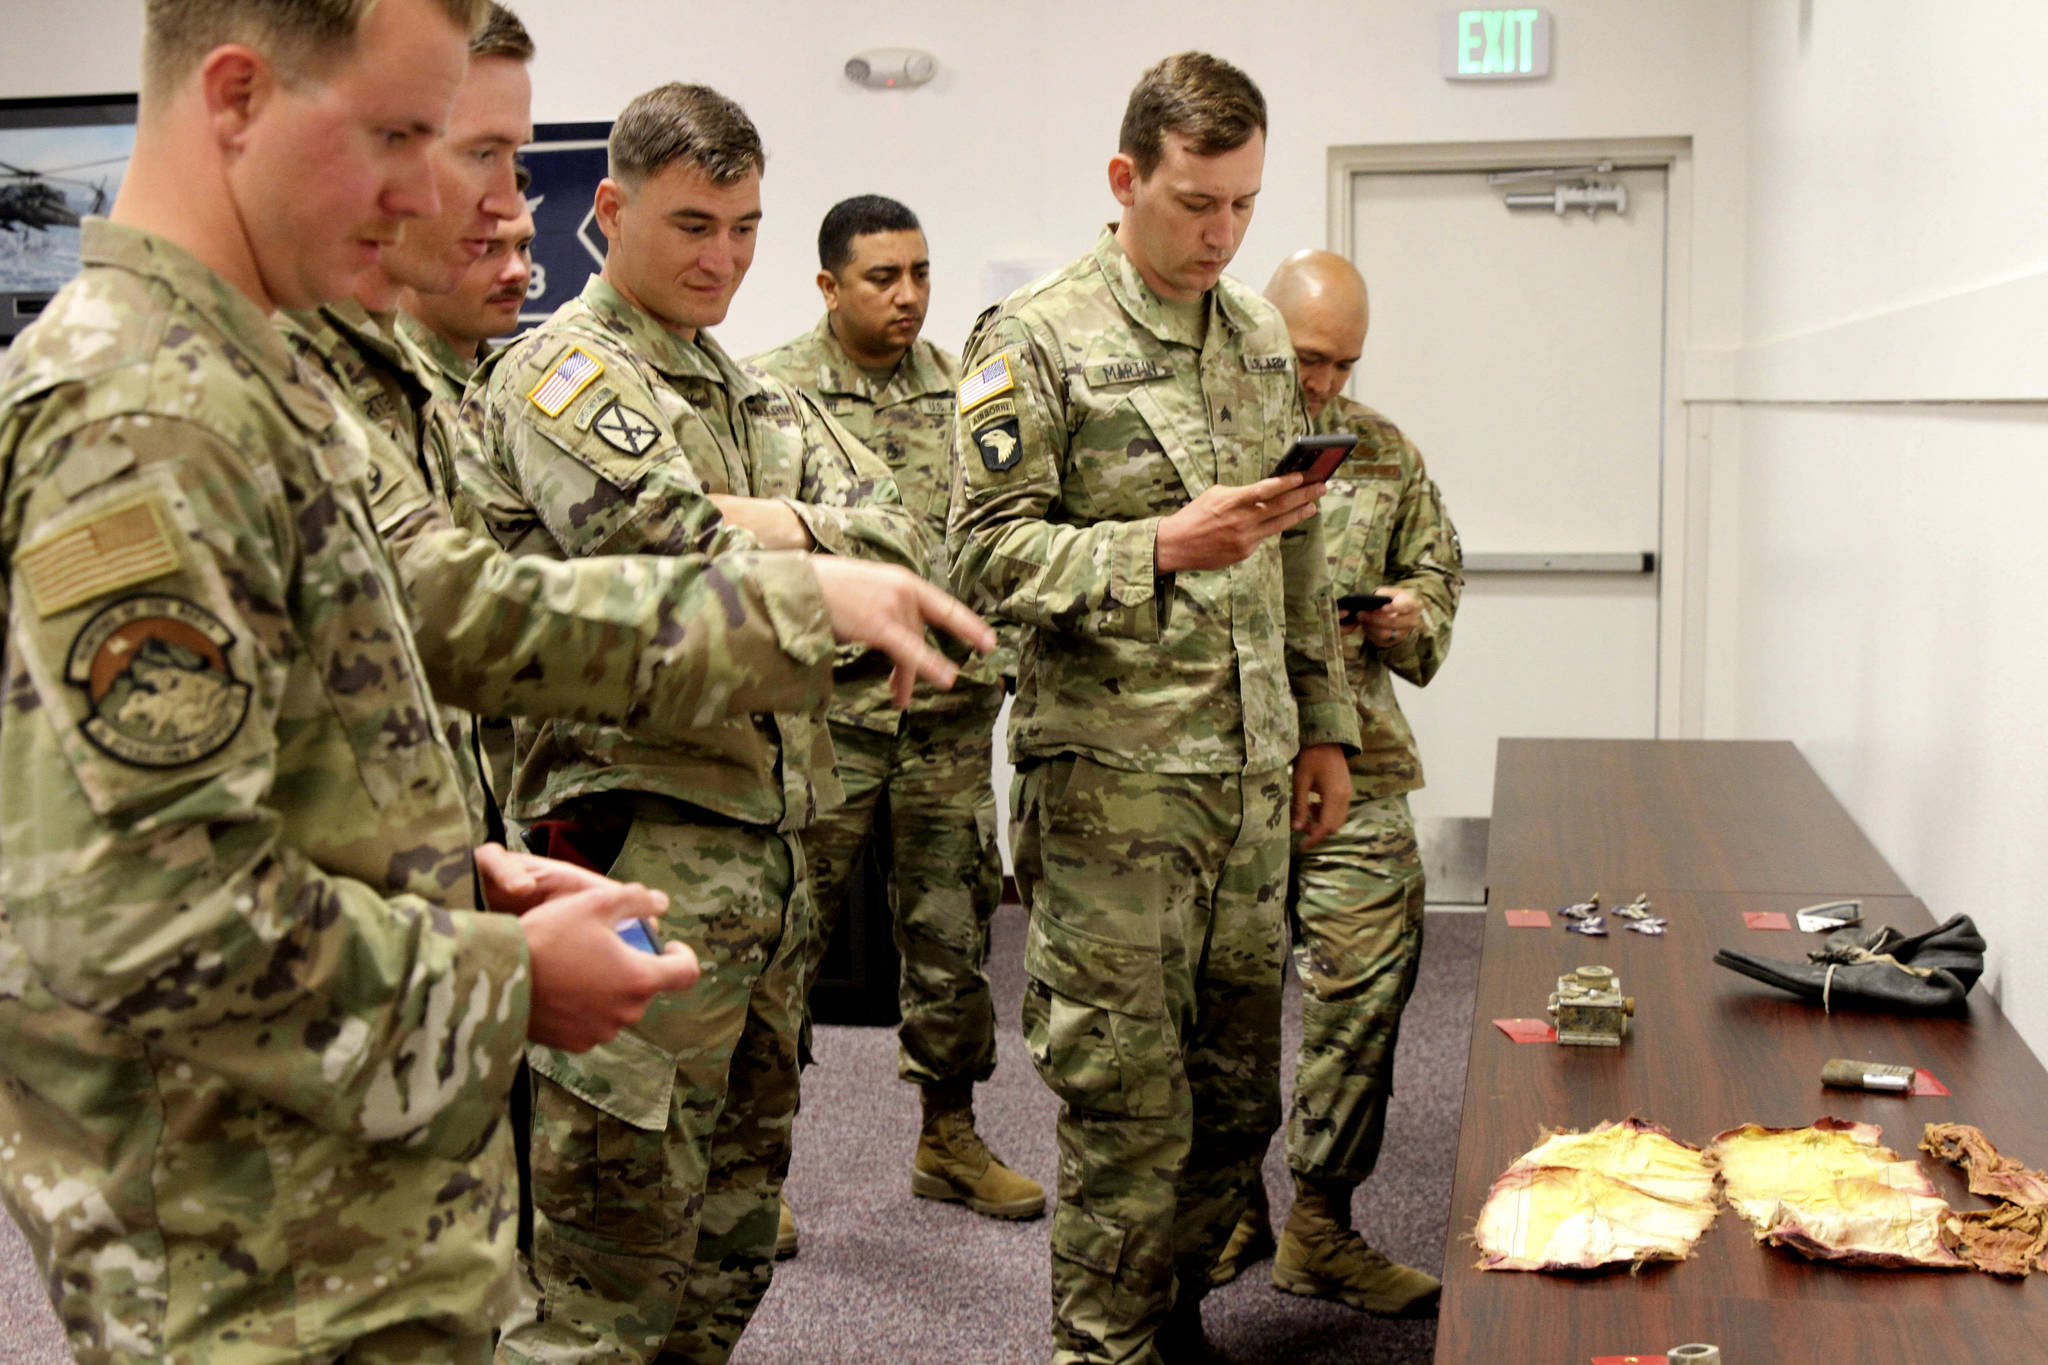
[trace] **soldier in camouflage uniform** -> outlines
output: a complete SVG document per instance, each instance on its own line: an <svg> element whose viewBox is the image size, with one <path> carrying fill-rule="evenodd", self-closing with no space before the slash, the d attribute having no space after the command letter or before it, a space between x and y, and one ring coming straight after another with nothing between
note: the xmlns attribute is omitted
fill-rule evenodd
<svg viewBox="0 0 2048 1365"><path fill-rule="evenodd" d="M1133 89L1109 182L1126 215L1086 255L985 314L967 346L957 442L960 474L949 530L956 580L971 601L1024 626L1010 750L1020 764L1013 799L1016 873L1029 910L1024 1032L1038 1071L1061 1100L1059 1186L1051 1239L1055 1362L1157 1362L1197 1358L1207 1271L1239 1215L1279 1109L1277 1083L1284 904L1290 824L1311 843L1341 824L1350 795L1344 755L1359 739L1342 673L1325 550L1313 506L1323 487L1269 473L1306 425L1285 330L1271 307L1221 272L1241 241L1263 170L1265 103L1241 71L1193 52L1162 61Z"/></svg>
<svg viewBox="0 0 2048 1365"><path fill-rule="evenodd" d="M514 1199L503 1105L526 1040L587 1048L696 973L686 952L657 959L624 946L613 921L659 910L661 896L555 863L478 849L394 571L362 497L363 435L292 358L266 313L345 295L365 260L362 246L429 198L423 134L393 147L372 129L437 127L461 77L469 0L383 0L355 25L274 0L159 0L150 7L137 147L110 221L84 225L81 272L0 362L0 558L6 567L5 709L0 711L0 1193L33 1247L79 1362L482 1362L510 1296Z"/></svg>
<svg viewBox="0 0 2048 1365"><path fill-rule="evenodd" d="M973 1127L972 1087L992 1074L996 1059L994 1006L984 964L1002 880L992 786L993 728L1003 700L1002 659L974 659L950 693L921 688L909 708L896 709L887 689L887 661L865 652L839 666L829 721L846 803L821 817L803 836L818 914L806 978L807 999L885 792L895 939L901 962L899 1076L920 1086L923 1120L911 1172L913 1192L999 1218L1034 1218L1043 1212L1044 1188L996 1159ZM930 295L928 250L916 215L895 200L869 194L834 205L820 225L818 283L829 310L812 331L750 362L822 401L827 410L888 463L906 506L922 520L937 550L926 570L934 583L949 586L943 551L958 367L955 357L919 337ZM786 1255L794 1251L795 1224L785 1205Z"/></svg>
<svg viewBox="0 0 2048 1365"><path fill-rule="evenodd" d="M414 294L459 286L478 240L526 212L515 178L513 150L530 136L528 64L533 44L515 16L495 3L471 43L470 61L446 137L433 151L440 213L415 221L345 302L285 316L286 337L330 382L371 432L370 495L378 529L395 553L419 619L435 624L420 643L460 761L475 775L480 744L473 716L525 715L628 724L665 734L715 722L735 713L816 707L830 694L829 666L834 635L870 640L909 636L911 661L943 684L953 666L923 644L920 617L964 614L937 592L890 567L866 564L814 565L806 556L722 552L714 565L697 555L567 563L505 554L486 532L496 501L519 504L493 479L457 483L477 461L456 461L456 450L471 440L433 360L400 326L395 309L403 285Z"/></svg>
<svg viewBox="0 0 2048 1365"><path fill-rule="evenodd" d="M444 295L410 286L403 291L395 318L397 337L413 361L409 368L431 391L431 403L450 413L459 412L465 390L487 342L515 332L531 275L531 246L536 231L531 211L523 201L531 179L525 165L514 167L522 207L516 216L498 223L485 253L466 268L455 289ZM490 791L508 790L513 766L512 727L508 717L477 717L476 734ZM485 529L468 498L458 496L447 510L467 524ZM479 55L473 42L472 70Z"/></svg>
<svg viewBox="0 0 2048 1365"><path fill-rule="evenodd" d="M420 640L437 699L487 716L520 713L681 729L755 707L815 705L828 695L829 628L815 608L810 567L794 557L733 559L721 564L648 558L606 565L572 565L506 556L485 532L457 487L456 449L463 443L458 405L435 387L433 362L395 327L399 286L446 289L458 281L470 255L461 241L525 210L514 179L513 149L530 136L526 67L533 48L522 27L502 6L492 5L475 37L447 137L432 152L441 212L415 221L357 285L354 298L281 317L286 337L370 430L369 497L378 530L395 554L419 619L434 623ZM732 590L719 577L741 582L759 605L739 622L713 605ZM447 710L457 749L473 769L475 749L466 715ZM731 661L724 669L699 669L693 656L709 652ZM499 666L514 653L524 666Z"/></svg>
<svg viewBox="0 0 2048 1365"><path fill-rule="evenodd" d="M1332 480L1321 511L1338 594L1380 594L1391 599L1385 606L1340 620L1363 746L1350 762L1355 801L1341 830L1294 859L1289 901L1295 933L1295 964L1303 986L1301 1050L1285 1147L1296 1195L1275 1255L1274 1284L1283 1289L1389 1315L1424 1310L1439 1292L1435 1276L1394 1262L1365 1243L1351 1225L1353 1194L1376 1166L1385 1128L1400 1015L1414 987L1422 943L1425 877L1405 794L1424 785L1414 739L1393 691L1392 675L1426 686L1445 658L1463 580L1456 532L1417 450L1390 421L1340 392L1362 350L1369 318L1364 282L1346 259L1324 251L1303 251L1284 261L1266 290L1288 325L1316 432L1355 434L1360 443ZM1241 1222L1216 1279L1226 1278L1271 1241L1261 1197Z"/></svg>
<svg viewBox="0 0 2048 1365"><path fill-rule="evenodd" d="M514 334L532 275L532 244L536 231L531 209L524 201L532 177L524 165L514 166L515 184L521 198L520 210L512 217L499 221L483 254L467 266L455 288L442 295L410 286L402 292L396 323L400 337L417 349L429 364L422 377L433 389L437 398L459 411L464 392L489 342Z"/></svg>
<svg viewBox="0 0 2048 1365"><path fill-rule="evenodd" d="M710 968L691 1013L651 1011L641 1027L583 1059L536 1049L533 1142L537 1311L514 1318L501 1351L510 1362L726 1360L769 1281L798 1084L798 1041L810 906L800 830L841 798L822 710L738 721L664 737L561 723L521 724L508 812L536 843L577 848L593 865L645 877L674 896L663 932L695 944ZM519 517L494 514L493 529L507 549L561 556L693 552L752 545L878 556L922 568L928 547L883 466L813 400L735 364L704 329L722 319L752 257L763 159L757 133L740 108L707 88L665 85L633 101L616 122L594 214L610 245L603 274L544 325L486 363L472 388L491 476L525 504Z"/></svg>

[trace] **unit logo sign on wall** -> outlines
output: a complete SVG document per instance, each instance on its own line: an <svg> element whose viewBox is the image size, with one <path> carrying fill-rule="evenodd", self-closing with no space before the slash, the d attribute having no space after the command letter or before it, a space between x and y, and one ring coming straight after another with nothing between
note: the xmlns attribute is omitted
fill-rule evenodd
<svg viewBox="0 0 2048 1365"><path fill-rule="evenodd" d="M607 172L606 140L613 126L608 122L537 124L534 141L519 153L533 177L526 196L534 218L533 273L519 318L522 328L543 321L562 305L578 296L587 280L603 266L605 243L594 217L594 191Z"/></svg>

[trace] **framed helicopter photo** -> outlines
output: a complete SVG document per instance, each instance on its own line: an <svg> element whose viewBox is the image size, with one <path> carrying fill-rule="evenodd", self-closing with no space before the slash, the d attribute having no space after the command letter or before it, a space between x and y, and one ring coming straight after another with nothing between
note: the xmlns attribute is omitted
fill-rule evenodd
<svg viewBox="0 0 2048 1365"><path fill-rule="evenodd" d="M80 223L85 216L107 212L118 190L133 148L137 102L134 94L0 100L0 346L19 333L79 268Z"/></svg>

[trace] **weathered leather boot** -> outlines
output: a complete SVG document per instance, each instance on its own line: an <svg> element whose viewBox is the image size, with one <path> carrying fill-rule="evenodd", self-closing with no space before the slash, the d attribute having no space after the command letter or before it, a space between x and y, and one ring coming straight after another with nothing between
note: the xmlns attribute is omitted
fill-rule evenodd
<svg viewBox="0 0 2048 1365"><path fill-rule="evenodd" d="M786 1195L780 1203L778 1231L775 1248L775 1259L784 1260L796 1256L799 1248L799 1231Z"/></svg>
<svg viewBox="0 0 2048 1365"><path fill-rule="evenodd" d="M1251 1186L1249 1201L1218 1258L1207 1274L1207 1281L1212 1288L1229 1284L1239 1277L1246 1268L1274 1254L1275 1246L1268 1198L1261 1178Z"/></svg>
<svg viewBox="0 0 2048 1365"><path fill-rule="evenodd" d="M1007 1219L1032 1219L1044 1214L1044 1187L1011 1169L996 1158L974 1128L971 1084L922 1086L923 1124L912 1168L912 1193L921 1198L960 1203L985 1216Z"/></svg>
<svg viewBox="0 0 2048 1365"><path fill-rule="evenodd" d="M1274 1287L1289 1293L1332 1300L1365 1312L1386 1315L1424 1314L1432 1308L1441 1288L1437 1278L1423 1271L1398 1264L1366 1244L1350 1225L1350 1184L1307 1180L1296 1176L1296 1199L1279 1239L1273 1274Z"/></svg>

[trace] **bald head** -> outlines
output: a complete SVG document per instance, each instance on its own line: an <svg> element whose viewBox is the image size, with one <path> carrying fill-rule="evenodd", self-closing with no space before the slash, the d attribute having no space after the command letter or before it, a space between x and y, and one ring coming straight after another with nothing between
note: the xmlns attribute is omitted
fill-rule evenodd
<svg viewBox="0 0 2048 1365"><path fill-rule="evenodd" d="M1290 255L1273 274L1264 294L1281 312L1300 363L1301 381L1309 413L1316 416L1345 384L1362 351L1370 319L1366 283L1347 259L1327 251L1308 249Z"/></svg>

